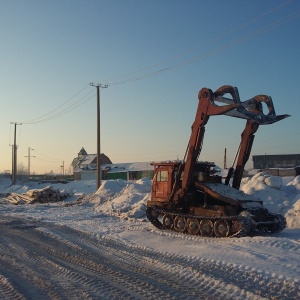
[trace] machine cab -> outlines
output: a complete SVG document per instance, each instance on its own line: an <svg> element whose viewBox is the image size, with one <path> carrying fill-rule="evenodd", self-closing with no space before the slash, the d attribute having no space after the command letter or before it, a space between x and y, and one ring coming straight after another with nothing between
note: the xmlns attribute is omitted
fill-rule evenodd
<svg viewBox="0 0 300 300"><path fill-rule="evenodd" d="M154 167L154 175L152 184L151 199L153 201L167 202L172 191L173 186L180 162L176 161L177 162L158 162L152 163Z"/></svg>

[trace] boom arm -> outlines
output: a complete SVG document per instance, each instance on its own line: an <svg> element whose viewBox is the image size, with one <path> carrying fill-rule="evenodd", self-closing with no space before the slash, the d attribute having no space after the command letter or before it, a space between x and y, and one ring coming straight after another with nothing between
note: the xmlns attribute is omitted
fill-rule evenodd
<svg viewBox="0 0 300 300"><path fill-rule="evenodd" d="M254 134L257 130L259 126L259 124L251 120L247 120L245 128L241 136L241 141L239 150L239 154L234 174L233 179L232 187L239 189L240 185L243 175L244 168L249 158L253 143L255 135Z"/></svg>
<svg viewBox="0 0 300 300"><path fill-rule="evenodd" d="M246 125L244 130L241 136L241 139L236 166L236 169L234 173L232 187L239 189L241 181L243 176L243 172L250 155L253 143L255 136L254 134L257 130L260 124L261 125L271 124L291 116L286 114L282 115L276 115L272 99L270 96L264 95L258 95L244 102L240 102L241 105L235 110L234 110L224 114L226 115L246 119ZM218 101L226 103L232 103L233 100L228 99L223 97L217 97ZM262 103L265 103L268 109L268 114L264 114L263 110ZM226 184L228 184L230 178L226 178ZM220 88L216 93L223 88ZM230 87L227 86L226 90ZM230 88L237 89L232 87Z"/></svg>
<svg viewBox="0 0 300 300"><path fill-rule="evenodd" d="M215 97L214 93L210 89L202 88L199 93L198 96L199 101L197 110L195 120L192 126L192 130L186 153L185 158L184 171L181 167L177 175L179 178L182 174L182 183L180 192L178 196L181 198L185 195L186 190L189 186L191 182L193 171L193 167L195 164L201 151L203 139L204 138L205 126L210 116L215 115L219 115L224 114L238 107L240 104L234 103L223 106L218 106L214 103ZM171 194L173 197L174 193Z"/></svg>

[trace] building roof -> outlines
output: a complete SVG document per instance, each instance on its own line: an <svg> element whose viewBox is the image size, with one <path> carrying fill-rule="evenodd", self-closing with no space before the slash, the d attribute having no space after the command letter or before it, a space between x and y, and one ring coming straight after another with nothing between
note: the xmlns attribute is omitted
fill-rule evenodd
<svg viewBox="0 0 300 300"><path fill-rule="evenodd" d="M154 167L152 166L150 162L135 162L131 163L125 163L109 164L105 164L100 167L103 169L107 169L109 173L125 172L136 171L153 171Z"/></svg>
<svg viewBox="0 0 300 300"><path fill-rule="evenodd" d="M295 159L299 160L300 158L300 154L265 154L263 155L253 155L252 157L253 161L255 161L267 158L276 159Z"/></svg>
<svg viewBox="0 0 300 300"><path fill-rule="evenodd" d="M78 154L78 156L83 156L88 155L85 149L82 147Z"/></svg>
<svg viewBox="0 0 300 300"><path fill-rule="evenodd" d="M95 159L97 158L97 155L95 154L90 154L85 156L83 161L82 161L81 165L87 165L92 164ZM101 158L100 156L100 160L101 162ZM94 162L95 164L96 162L96 161Z"/></svg>
<svg viewBox="0 0 300 300"><path fill-rule="evenodd" d="M74 158L72 162L72 166L77 169L79 168L91 166L93 167L94 164L94 167L97 163L97 155L95 154L88 154L86 155L79 155L78 157ZM110 165L108 164L112 164L111 160L103 153L100 156L100 161L101 165L105 164Z"/></svg>

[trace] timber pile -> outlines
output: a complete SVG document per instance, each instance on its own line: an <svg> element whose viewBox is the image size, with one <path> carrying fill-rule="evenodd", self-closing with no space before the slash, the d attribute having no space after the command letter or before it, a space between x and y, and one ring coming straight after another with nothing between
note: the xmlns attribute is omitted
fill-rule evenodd
<svg viewBox="0 0 300 300"><path fill-rule="evenodd" d="M6 198L6 200L7 200L13 204L24 204L43 203L56 202L61 201L65 199L69 196L67 193L63 193L59 190L54 189L50 186L48 186L42 189L40 189L29 190L25 193L21 194L14 193L10 193Z"/></svg>

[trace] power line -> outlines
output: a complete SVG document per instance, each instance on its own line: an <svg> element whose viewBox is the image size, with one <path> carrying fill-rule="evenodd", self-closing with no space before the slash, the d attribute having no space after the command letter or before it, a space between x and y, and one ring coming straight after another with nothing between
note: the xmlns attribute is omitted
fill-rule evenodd
<svg viewBox="0 0 300 300"><path fill-rule="evenodd" d="M160 69L130 78L126 79L128 77L134 74L143 72L145 69L121 76L114 79L122 78L118 81L109 81L109 79L103 80L109 85L118 85L141 80L158 75L159 74L168 71L172 69L178 68L191 63L198 60L206 58L224 50L230 48L239 44L273 28L289 21L299 16L300 14L300 10L297 10L273 22L250 33L246 34L235 40L229 43L216 47L209 51L203 54L195 56L189 59L183 61L176 64L170 65ZM202 48L208 45L212 42L240 30L245 27L251 24L264 17L272 12L277 10L285 5L289 4L294 0L291 0L279 6L244 24L237 28L227 32L205 43L205 46L199 46ZM157 64L158 66L164 64L164 63ZM199 50L199 47L195 48ZM152 69L153 67L147 68Z"/></svg>
<svg viewBox="0 0 300 300"><path fill-rule="evenodd" d="M84 101L82 100L92 93L90 91L74 103L67 107L61 111L60 111L55 114L48 117L47 116L58 110L62 107L64 106L76 97L84 90L90 85L88 84L73 96L69 99L60 105L56 108L45 114L33 119L27 121L21 122L24 124L35 124L45 122L61 116L67 113L81 105L89 100L90 100L91 97Z"/></svg>
<svg viewBox="0 0 300 300"><path fill-rule="evenodd" d="M170 58L166 60L148 67L135 71L131 73L122 75L115 77L103 80L103 81L108 83L111 82L110 85L122 84L120 83L112 83L114 82L118 82L115 80L120 79L125 82L125 78L131 76L135 74L141 73L148 70L155 68L179 58L183 56L185 56L189 53L197 51L202 48L213 43L214 42L234 33L239 31L244 28L245 28L249 25L254 23L261 19L262 19L274 12L293 2L295 0L288 0L287 2L283 3L276 7L264 13L245 23L238 27L221 34L203 43L186 51L184 51L176 55L174 55ZM170 68L166 67L161 69L161 70L165 71ZM135 80L140 80L145 78L139 78L141 79L137 79ZM146 73L149 74L153 74L151 73ZM154 73L157 72L156 70Z"/></svg>
<svg viewBox="0 0 300 300"><path fill-rule="evenodd" d="M41 153L35 149L35 153L36 153L40 156L45 157L45 159L42 158L42 159L38 157L35 158L38 160L48 162L60 162L64 159L60 158L55 158L45 155Z"/></svg>

